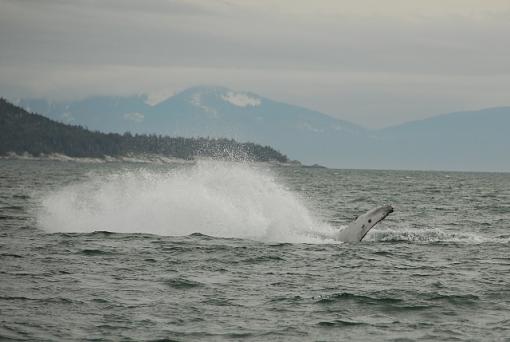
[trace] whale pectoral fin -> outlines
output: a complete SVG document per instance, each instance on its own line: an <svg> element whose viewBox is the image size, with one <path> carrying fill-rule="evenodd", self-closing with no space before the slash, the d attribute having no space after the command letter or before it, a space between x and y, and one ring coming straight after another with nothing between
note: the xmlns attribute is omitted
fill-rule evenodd
<svg viewBox="0 0 510 342"><path fill-rule="evenodd" d="M358 242L362 240L366 235L374 226L385 218L391 213L393 212L393 207L389 205L379 207L371 210L364 214L359 216L355 221L351 222L348 226L337 233L335 237L336 240L344 242Z"/></svg>
<svg viewBox="0 0 510 342"><path fill-rule="evenodd" d="M335 237L335 240L345 242L358 242L362 240L361 232L364 227L365 226L359 226L354 223L357 221L353 221L352 223L338 232Z"/></svg>

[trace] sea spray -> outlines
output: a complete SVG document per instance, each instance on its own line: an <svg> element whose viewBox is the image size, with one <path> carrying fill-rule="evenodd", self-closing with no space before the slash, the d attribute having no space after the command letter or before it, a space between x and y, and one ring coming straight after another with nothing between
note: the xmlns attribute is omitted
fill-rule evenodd
<svg viewBox="0 0 510 342"><path fill-rule="evenodd" d="M51 161L0 160L0 223L2 235L0 254L1 339L36 340L135 339L212 340L255 339L278 340L373 340L375 335L379 340L505 340L510 334L509 249L510 179L508 174L449 173L450 179L439 172L339 170L261 165L233 166L237 170L209 170L209 164L200 172L194 164L84 163ZM368 234L361 243L347 244L267 243L246 239L211 238L198 234L180 237L139 234L92 233L78 234L45 234L33 219L46 217L48 228L69 229L85 218L85 232L97 225L106 229L104 222L107 211L101 202L108 196L119 200L143 217L141 225L125 221L140 231L158 226L131 201L152 192L161 196L174 196L167 189L181 177L184 186L193 180L192 175L216 173L218 186L225 183L221 177L240 171L259 176L290 194L310 214L338 224L347 224L354 216L382 203L392 203L396 211ZM111 215L136 217L135 212L119 211L110 204ZM208 185L205 178L194 180L212 193L222 190ZM87 209L93 215L98 214L97 220L86 216ZM152 211L141 199L137 205ZM32 216L39 207L44 210L38 216ZM301 218L303 214L296 210L291 214ZM177 226L165 222L162 229ZM308 235L295 234L305 242ZM59 197L64 207L57 208ZM402 182L408 175L413 181ZM286 185L296 192L286 191ZM154 171L136 171L142 168Z"/></svg>
<svg viewBox="0 0 510 342"><path fill-rule="evenodd" d="M197 233L218 237L249 239L268 242L339 243L332 238L341 227L338 223L330 225L327 215L318 217L316 207L318 200L289 190L266 164L201 160L193 163L175 164L167 167L143 168L136 170L119 170L109 173L91 173L84 180L60 187L42 195L36 216L38 227L48 232L67 232L88 233L96 231L107 231L121 233L140 233L170 236L184 236ZM413 216L411 210L397 209L397 220L384 227L376 227L366 236L365 243L395 242L426 243L432 242L479 243L491 242L508 244L509 236L488 237L475 232L452 231L442 224L433 226L422 218ZM342 207L330 210L348 210ZM421 227L413 227L418 222Z"/></svg>
<svg viewBox="0 0 510 342"><path fill-rule="evenodd" d="M263 241L296 242L325 242L334 230L332 226L316 218L298 195L286 189L269 170L257 164L213 161L200 161L195 164L163 172L145 170L120 172L115 174L90 176L88 180L62 187L44 196L38 218L39 226L49 232L91 232L100 230L122 233L144 233L177 236L198 233L219 237L252 239Z"/></svg>

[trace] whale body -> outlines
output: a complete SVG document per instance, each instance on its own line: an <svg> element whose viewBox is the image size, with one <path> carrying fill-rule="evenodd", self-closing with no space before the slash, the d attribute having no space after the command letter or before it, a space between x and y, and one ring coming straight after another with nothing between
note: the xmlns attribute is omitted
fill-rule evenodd
<svg viewBox="0 0 510 342"><path fill-rule="evenodd" d="M375 208L360 216L354 221L345 228L341 230L334 235L334 239L338 241L347 242L358 242L362 240L370 230L372 228L378 223L388 216L395 209L390 205L387 205Z"/></svg>

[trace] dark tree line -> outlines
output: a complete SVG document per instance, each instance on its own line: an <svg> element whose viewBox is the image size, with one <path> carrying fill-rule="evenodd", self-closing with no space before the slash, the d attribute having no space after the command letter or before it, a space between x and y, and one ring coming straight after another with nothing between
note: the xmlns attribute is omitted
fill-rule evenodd
<svg viewBox="0 0 510 342"><path fill-rule="evenodd" d="M198 156L226 159L244 159L256 161L270 161L287 162L289 158L270 147L251 143L240 143L230 139L170 137L158 135L143 135L127 133L122 135L114 133L93 132L80 126L69 125L57 122L40 115L31 113L0 98L0 155L5 155L11 152L21 154L26 152L36 156L54 153L64 154L73 157L88 157L101 158L105 156L123 156L131 154L155 154L184 159L192 159Z"/></svg>

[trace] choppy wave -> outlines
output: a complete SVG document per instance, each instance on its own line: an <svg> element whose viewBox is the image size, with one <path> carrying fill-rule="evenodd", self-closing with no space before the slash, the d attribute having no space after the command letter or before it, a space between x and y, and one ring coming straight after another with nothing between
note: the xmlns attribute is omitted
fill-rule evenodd
<svg viewBox="0 0 510 342"><path fill-rule="evenodd" d="M299 196L282 186L269 171L261 167L249 164L212 161L200 161L193 166L165 172L148 171L124 172L106 176L92 176L87 181L67 186L45 196L42 201L42 208L38 214L39 226L49 232L91 232L99 230L126 233L148 233L162 235L186 235L197 233L220 237L255 239L263 241L302 242L324 242L323 236L331 235L334 230L332 226L314 217Z"/></svg>
<svg viewBox="0 0 510 342"><path fill-rule="evenodd" d="M483 340L498 341L510 337L510 313L508 208L510 189L507 175L453 174L448 180L440 173L323 170L263 165L207 163L161 166L123 164L111 165L1 161L0 184L0 224L2 231L0 262L2 323L0 339L19 340L233 340L251 338L255 340ZM309 237L334 228L324 222L342 224L369 207L389 202L395 206L395 212L368 234L362 244L291 244L283 241L311 241ZM419 190L443 186L445 191L431 195ZM402 176L413 176L407 185L401 183ZM63 233L47 234L35 228L42 228ZM483 197L488 193L497 193L495 198ZM263 241L245 240L254 236ZM136 171L146 167L156 171ZM265 243L278 237L282 241ZM285 184L297 190L290 192Z"/></svg>

